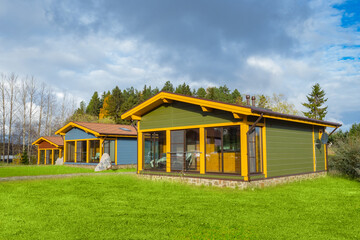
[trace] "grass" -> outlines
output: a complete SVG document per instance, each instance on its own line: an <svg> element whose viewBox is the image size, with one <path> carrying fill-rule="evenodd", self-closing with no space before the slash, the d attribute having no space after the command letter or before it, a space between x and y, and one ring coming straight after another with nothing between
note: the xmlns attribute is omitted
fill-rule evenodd
<svg viewBox="0 0 360 240"><path fill-rule="evenodd" d="M74 173L94 173L94 169L80 168L82 167L60 166L53 165L49 166L43 165L21 166L13 166L6 165L8 166L4 166L0 167L0 177L24 176L47 175L67 174ZM105 172L117 172L136 171L136 169L132 168L128 168L130 169L123 169L109 170Z"/></svg>
<svg viewBox="0 0 360 240"><path fill-rule="evenodd" d="M60 179L35 180L0 183L0 239L172 239L360 239L360 183L337 177L326 177L262 189L239 190L189 186L184 184L140 179L133 175L95 175Z"/></svg>

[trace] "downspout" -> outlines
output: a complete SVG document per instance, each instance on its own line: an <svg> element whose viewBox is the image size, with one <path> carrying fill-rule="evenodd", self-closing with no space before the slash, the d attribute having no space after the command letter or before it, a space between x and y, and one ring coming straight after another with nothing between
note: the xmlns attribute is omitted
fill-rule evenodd
<svg viewBox="0 0 360 240"><path fill-rule="evenodd" d="M253 124L249 129L246 134L247 134L247 148L249 152L249 135L251 131L255 128L257 123L259 123L259 122L262 118L263 117L263 113L261 113L261 115L259 117ZM247 154L248 160L247 158L248 162L248 170L247 175L249 183L250 181L250 164L249 153Z"/></svg>

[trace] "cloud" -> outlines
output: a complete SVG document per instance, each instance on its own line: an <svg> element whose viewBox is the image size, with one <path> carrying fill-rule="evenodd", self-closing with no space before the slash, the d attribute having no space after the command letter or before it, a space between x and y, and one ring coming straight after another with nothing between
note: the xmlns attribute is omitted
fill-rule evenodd
<svg viewBox="0 0 360 240"><path fill-rule="evenodd" d="M262 94L283 93L299 110L303 110L302 104L314 83L319 82L327 93L329 109L329 118L342 120L346 124L347 112L352 112L359 117L360 100L357 96L360 89L360 59L359 15L355 7L346 5L341 1L327 1L323 0L303 1L278 0L270 1L216 1L211 0L189 1L168 1L164 0L144 1L135 0L131 1L57 1L49 0L28 2L18 1L3 1L0 13L0 72L15 72L21 75L33 75L38 79L52 85L57 92L65 91L81 100L89 100L94 91L100 92L113 89L116 84L123 89L132 86L139 89L145 84L160 88L168 79L176 85L186 82L193 88L226 85L232 89L237 88L244 94Z"/></svg>

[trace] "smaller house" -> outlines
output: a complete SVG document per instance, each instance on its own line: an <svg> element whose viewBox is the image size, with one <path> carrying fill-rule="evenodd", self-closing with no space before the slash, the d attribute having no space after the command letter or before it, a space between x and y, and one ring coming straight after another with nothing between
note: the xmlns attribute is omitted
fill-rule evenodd
<svg viewBox="0 0 360 240"><path fill-rule="evenodd" d="M44 136L37 139L34 143L33 141L32 145L37 145L38 147L38 159L37 163L39 164L43 164L50 165L54 164L57 158L62 157L63 150L64 146L64 141L62 136Z"/></svg>
<svg viewBox="0 0 360 240"><path fill-rule="evenodd" d="M83 122L70 122L57 131L56 134L61 135L64 139L64 160L65 164L80 164L95 165L99 163L101 156L105 153L109 153L112 163L115 165L121 165L136 164L137 160L137 131L133 126L116 124L95 123Z"/></svg>

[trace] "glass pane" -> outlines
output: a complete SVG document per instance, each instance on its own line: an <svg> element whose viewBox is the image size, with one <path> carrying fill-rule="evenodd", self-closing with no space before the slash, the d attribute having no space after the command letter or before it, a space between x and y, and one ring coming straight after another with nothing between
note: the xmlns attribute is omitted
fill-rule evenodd
<svg viewBox="0 0 360 240"><path fill-rule="evenodd" d="M253 131L249 134L249 153L248 153L250 164L250 173L261 173L262 171L262 157L261 138L261 127L255 127Z"/></svg>
<svg viewBox="0 0 360 240"><path fill-rule="evenodd" d="M44 164L45 158L45 150L40 150L40 164Z"/></svg>
<svg viewBox="0 0 360 240"><path fill-rule="evenodd" d="M90 140L89 143L90 147L89 152L89 163L99 163L100 159L100 141L98 140Z"/></svg>
<svg viewBox="0 0 360 240"><path fill-rule="evenodd" d="M66 145L66 149L67 153L66 158L66 162L74 162L75 160L75 142L71 141L73 142L67 142Z"/></svg>
<svg viewBox="0 0 360 240"><path fill-rule="evenodd" d="M165 170L166 168L166 132L164 131L160 131L158 132L148 133L144 133L144 169L161 170Z"/></svg>
<svg viewBox="0 0 360 240"><path fill-rule="evenodd" d="M175 131L171 131L171 170L176 170L181 171L185 170L184 160L185 156L185 131L183 130L179 130Z"/></svg>
<svg viewBox="0 0 360 240"><path fill-rule="evenodd" d="M232 173L240 173L241 160L240 151L240 126L233 126L229 127L223 127L223 172Z"/></svg>
<svg viewBox="0 0 360 240"><path fill-rule="evenodd" d="M190 129L186 130L186 146L185 144L186 151L185 160L186 166L186 170L200 171L200 162L199 141L199 129Z"/></svg>
<svg viewBox="0 0 360 240"><path fill-rule="evenodd" d="M85 142L87 141L78 141L77 144L77 149L76 154L77 158L77 162L86 162L87 143Z"/></svg>
<svg viewBox="0 0 360 240"><path fill-rule="evenodd" d="M59 150L54 150L54 164L55 162L59 157Z"/></svg>
<svg viewBox="0 0 360 240"><path fill-rule="evenodd" d="M115 140L105 140L104 143L104 153L108 153L110 155L111 161L111 162L115 162Z"/></svg>
<svg viewBox="0 0 360 240"><path fill-rule="evenodd" d="M52 150L46 150L46 163L47 165L51 165L52 163Z"/></svg>
<svg viewBox="0 0 360 240"><path fill-rule="evenodd" d="M221 133L221 128L207 128L205 129L206 141L206 171L209 172L222 172L222 168L221 139L222 131Z"/></svg>

